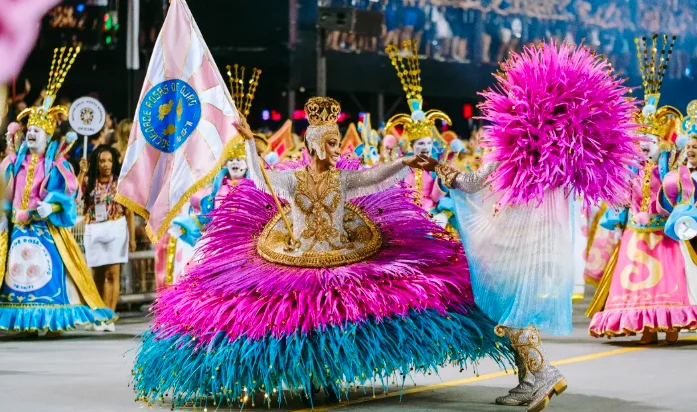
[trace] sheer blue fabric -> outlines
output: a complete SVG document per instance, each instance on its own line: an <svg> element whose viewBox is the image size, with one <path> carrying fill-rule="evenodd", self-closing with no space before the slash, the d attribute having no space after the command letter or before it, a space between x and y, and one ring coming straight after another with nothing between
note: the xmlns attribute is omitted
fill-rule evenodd
<svg viewBox="0 0 697 412"><path fill-rule="evenodd" d="M565 335L572 332L572 294L574 282L574 262L572 254L573 247L569 201L562 191L547 193L542 205L510 207L494 215L494 205L498 199L486 189L473 194L467 194L455 190L451 194L455 202L459 229L469 264L474 295L477 305L493 320L501 325L513 328L523 328L533 325L545 333L556 335Z"/></svg>

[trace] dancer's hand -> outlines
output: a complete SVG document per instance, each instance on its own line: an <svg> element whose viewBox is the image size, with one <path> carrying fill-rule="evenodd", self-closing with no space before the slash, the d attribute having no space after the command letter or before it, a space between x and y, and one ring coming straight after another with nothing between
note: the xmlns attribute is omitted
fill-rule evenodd
<svg viewBox="0 0 697 412"><path fill-rule="evenodd" d="M449 220L448 216L443 212L442 212L433 216L433 221L438 224L441 228L446 228L447 225Z"/></svg>
<svg viewBox="0 0 697 412"><path fill-rule="evenodd" d="M419 163L419 168L423 169L423 170L431 172L435 171L436 166L439 164L437 160L429 156L422 155L418 155L417 159Z"/></svg>
<svg viewBox="0 0 697 412"><path fill-rule="evenodd" d="M46 218L51 214L53 213L53 206L49 203L43 202L39 202L37 208L37 212L41 218L45 219Z"/></svg>
<svg viewBox="0 0 697 412"><path fill-rule="evenodd" d="M695 222L692 218L684 217L677 220L675 227L675 231L680 240L687 241L697 237L697 232L695 229Z"/></svg>
<svg viewBox="0 0 697 412"><path fill-rule="evenodd" d="M80 173L81 174L87 174L89 169L89 164L87 159L86 158L82 158L79 163Z"/></svg>
<svg viewBox="0 0 697 412"><path fill-rule="evenodd" d="M185 232L183 228L179 225L173 224L168 230L168 232L171 236L175 238L179 238L182 237Z"/></svg>
<svg viewBox="0 0 697 412"><path fill-rule="evenodd" d="M241 116L240 116L238 122L234 123L234 125L242 136L246 139L250 140L254 139L253 133L245 118Z"/></svg>

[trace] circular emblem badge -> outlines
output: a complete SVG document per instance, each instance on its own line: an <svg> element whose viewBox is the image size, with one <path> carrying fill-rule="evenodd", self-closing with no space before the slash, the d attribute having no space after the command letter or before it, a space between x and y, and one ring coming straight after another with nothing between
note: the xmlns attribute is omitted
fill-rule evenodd
<svg viewBox="0 0 697 412"><path fill-rule="evenodd" d="M156 149L166 153L172 153L178 149L196 129L201 117L201 104L197 94L193 88L183 80L167 80L156 85L150 89L141 102L139 109L138 116L141 131L147 142Z"/></svg>
<svg viewBox="0 0 697 412"><path fill-rule="evenodd" d="M69 122L71 127L79 134L85 136L91 136L98 133L104 126L106 118L106 113L102 104L97 100L91 97L81 97L71 104L69 112Z"/></svg>
<svg viewBox="0 0 697 412"><path fill-rule="evenodd" d="M25 236L17 238L12 242L9 257L9 270L5 282L11 289L22 292L32 292L40 289L46 285L52 278L52 261L48 250L37 238Z"/></svg>

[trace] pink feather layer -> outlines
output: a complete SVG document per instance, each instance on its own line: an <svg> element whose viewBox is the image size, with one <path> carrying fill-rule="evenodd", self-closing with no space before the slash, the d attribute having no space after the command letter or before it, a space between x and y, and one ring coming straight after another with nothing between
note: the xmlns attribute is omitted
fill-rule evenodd
<svg viewBox="0 0 697 412"><path fill-rule="evenodd" d="M299 268L270 263L257 255L255 239L276 211L271 197L259 191L249 182L238 186L212 215L212 221L200 243L196 257L204 257L189 268L189 272L180 283L161 293L156 309L155 327L162 333L186 332L204 338L222 330L233 338L244 334L250 337L281 336L299 330L308 332L329 324L338 325L348 322L359 322L372 316L379 318L395 315L406 315L409 309L435 309L443 313L448 309L464 312L473 302L468 269L461 244L450 239L442 229L428 220L422 209L412 204L409 191L393 189L354 201L373 219L383 233L384 246L376 255L364 261L350 265L325 269Z"/></svg>
<svg viewBox="0 0 697 412"><path fill-rule="evenodd" d="M514 55L502 65L504 72L496 76L497 86L482 93L485 100L481 106L482 118L490 123L485 129L485 138L481 145L494 149L487 156L487 160L503 162L492 177L493 190L505 192L498 204L525 204L531 201L540 202L545 192L551 189L565 188L593 203L604 201L612 207L625 205L629 198L628 182L631 178L630 166L636 166L640 155L634 131L633 115L636 111L636 102L628 97L629 89L623 85L624 80L613 74L609 63L585 47L551 43L526 47L522 53Z"/></svg>

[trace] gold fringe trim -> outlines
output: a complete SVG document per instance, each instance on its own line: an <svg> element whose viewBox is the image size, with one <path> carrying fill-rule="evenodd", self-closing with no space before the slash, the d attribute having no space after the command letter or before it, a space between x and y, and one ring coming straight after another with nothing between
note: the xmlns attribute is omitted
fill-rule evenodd
<svg viewBox="0 0 697 412"><path fill-rule="evenodd" d="M227 160L232 154L235 143L235 139L230 139L225 145L218 160L209 172L187 189L177 202L165 216L159 228L156 230L152 227L149 221L150 217L150 212L142 205L120 194L117 194L115 200L124 206L147 220L146 232L153 245L157 244L164 234L169 228L173 219L177 216L184 205L189 202L192 196L211 182L220 171Z"/></svg>
<svg viewBox="0 0 697 412"><path fill-rule="evenodd" d="M136 202L118 193L117 193L115 197L115 201L147 220L149 219L150 215L146 208L142 207Z"/></svg>

